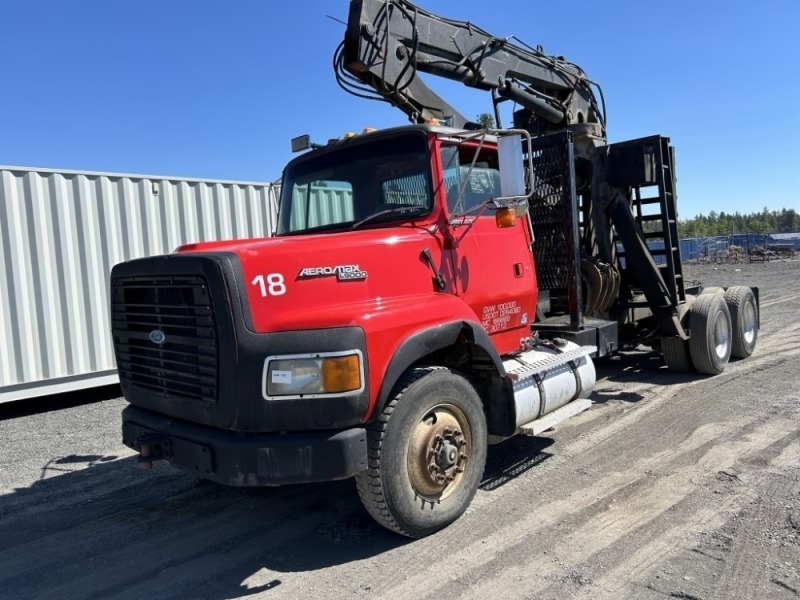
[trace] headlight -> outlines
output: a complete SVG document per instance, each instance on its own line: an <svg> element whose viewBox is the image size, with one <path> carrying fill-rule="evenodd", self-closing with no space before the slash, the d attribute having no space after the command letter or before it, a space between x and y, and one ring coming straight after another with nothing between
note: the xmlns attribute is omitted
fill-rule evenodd
<svg viewBox="0 0 800 600"><path fill-rule="evenodd" d="M360 393L364 387L362 353L358 350L341 352L268 357L265 362L263 378L263 394L266 399L277 398L306 398L333 394Z"/></svg>

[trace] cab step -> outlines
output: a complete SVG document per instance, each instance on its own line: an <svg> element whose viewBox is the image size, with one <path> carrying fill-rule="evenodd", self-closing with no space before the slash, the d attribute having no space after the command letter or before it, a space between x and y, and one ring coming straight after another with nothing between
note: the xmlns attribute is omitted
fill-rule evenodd
<svg viewBox="0 0 800 600"><path fill-rule="evenodd" d="M528 436L536 436L545 431L552 428L563 421L580 413L588 409L593 403L591 399L586 398L582 399L578 399L542 417L520 427L518 433Z"/></svg>
<svg viewBox="0 0 800 600"><path fill-rule="evenodd" d="M586 356L590 356L598 351L596 346L579 346L547 356L531 362L526 361L524 354L513 357L521 365L507 370L507 374L512 380L517 381L529 378Z"/></svg>

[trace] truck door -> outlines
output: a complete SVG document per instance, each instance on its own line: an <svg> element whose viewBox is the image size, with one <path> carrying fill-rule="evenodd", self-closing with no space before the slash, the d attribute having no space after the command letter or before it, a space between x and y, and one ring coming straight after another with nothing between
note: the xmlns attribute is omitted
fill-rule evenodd
<svg viewBox="0 0 800 600"><path fill-rule="evenodd" d="M532 255L530 249L531 239L523 219L517 219L515 224L509 227L499 228L496 222L495 208L486 205L487 200L500 196L500 181L496 151L488 148L478 148L477 144L462 143L457 145L441 145L439 153L447 202L449 231L452 241L450 250L456 285L456 293L464 298L486 330L493 337L498 348L510 345L506 352L519 347L519 338L525 336L535 316L537 289Z"/></svg>

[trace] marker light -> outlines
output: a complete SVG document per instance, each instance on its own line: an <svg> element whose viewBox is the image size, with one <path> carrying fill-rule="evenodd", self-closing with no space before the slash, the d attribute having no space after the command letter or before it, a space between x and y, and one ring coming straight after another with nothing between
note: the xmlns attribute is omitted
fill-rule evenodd
<svg viewBox="0 0 800 600"><path fill-rule="evenodd" d="M497 210L495 214L496 222L496 226L499 228L505 228L514 226L516 221L516 214L513 207L505 207Z"/></svg>

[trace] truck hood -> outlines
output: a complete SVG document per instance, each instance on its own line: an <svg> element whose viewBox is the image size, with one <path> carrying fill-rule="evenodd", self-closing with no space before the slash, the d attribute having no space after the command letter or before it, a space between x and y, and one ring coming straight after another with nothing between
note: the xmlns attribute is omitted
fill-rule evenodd
<svg viewBox="0 0 800 600"><path fill-rule="evenodd" d="M245 311L251 315L251 326L254 331L261 332L360 325L379 314L399 307L424 309L424 302L441 293L434 283L432 267L423 254L426 248L445 280L445 293L454 291L453 274L447 252L442 250L442 237L435 227L423 228L406 226L385 229L236 241L199 243L179 247L178 252L222 252L236 254L242 269L246 291L242 299Z"/></svg>

